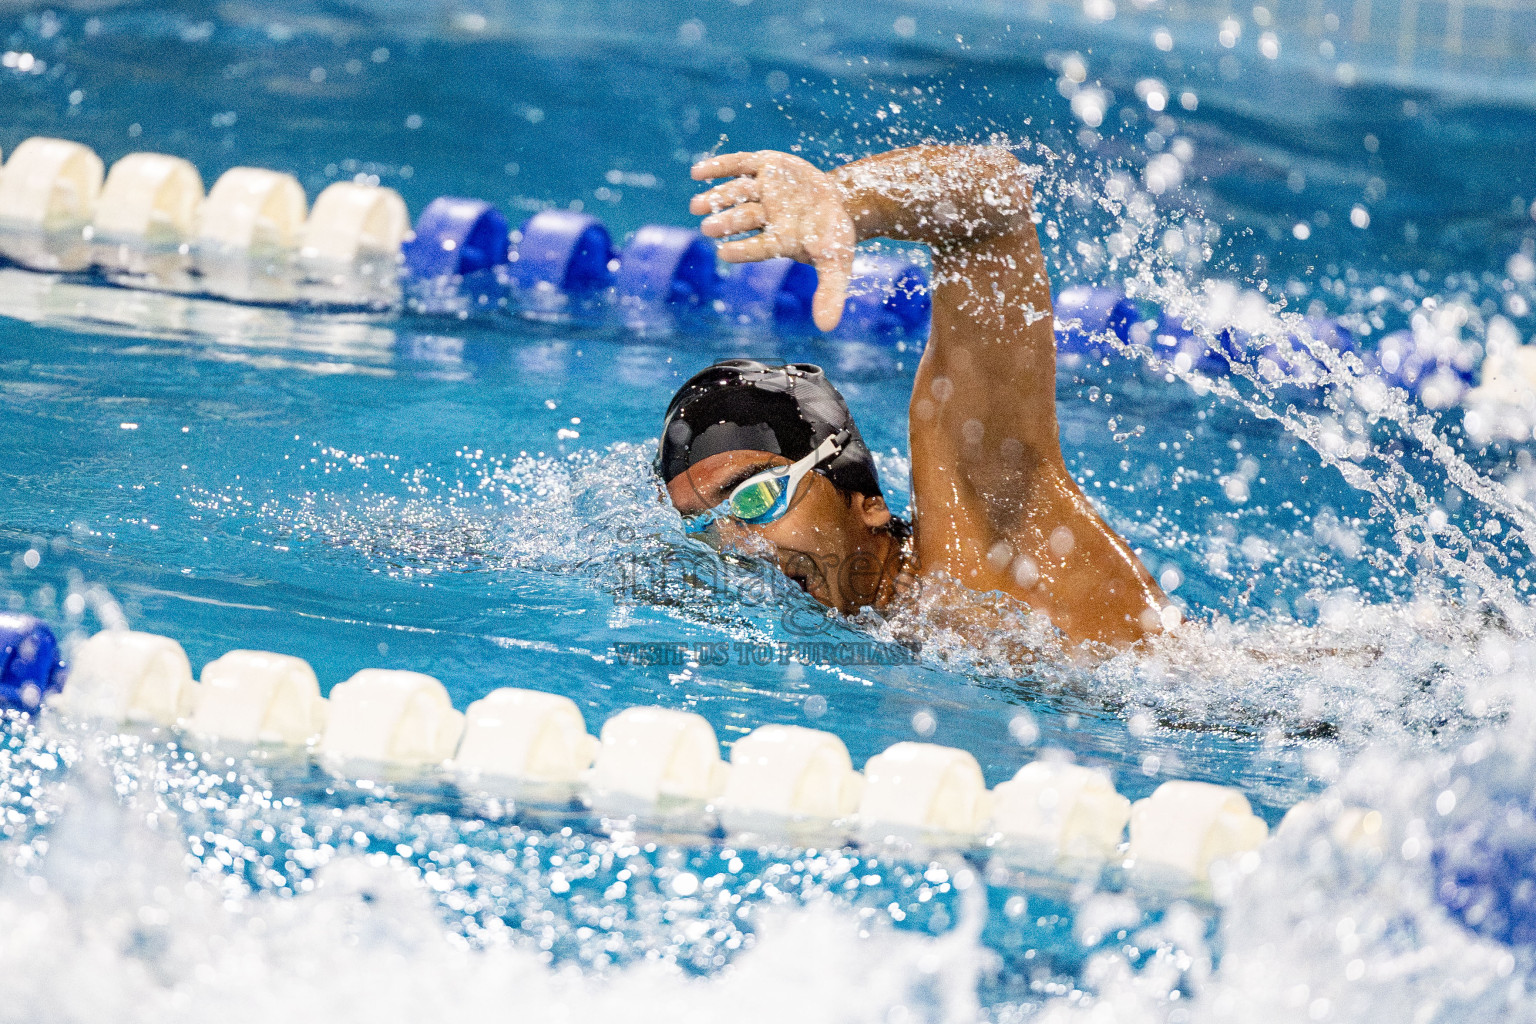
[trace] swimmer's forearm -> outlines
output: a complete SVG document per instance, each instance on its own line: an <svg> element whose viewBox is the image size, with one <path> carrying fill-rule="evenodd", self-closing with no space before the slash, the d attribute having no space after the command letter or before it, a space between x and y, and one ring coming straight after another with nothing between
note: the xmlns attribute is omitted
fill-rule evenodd
<svg viewBox="0 0 1536 1024"><path fill-rule="evenodd" d="M996 147L950 146L920 146L888 152L847 164L831 172L861 240L878 237L922 242L935 247L946 248L1028 230L1032 226L1030 188L1025 168L1009 151Z"/></svg>
<svg viewBox="0 0 1536 1024"><path fill-rule="evenodd" d="M1062 466L1055 409L1055 355L1050 284L1032 218L1031 197L1025 168L1011 153L998 147L920 146L874 155L831 172L859 238L886 237L927 243L933 254L932 325L915 384L910 429L916 473L919 457L959 473L975 501L996 490L997 444L1022 445L1016 461L1033 466ZM964 442L968 423L973 434L979 425L984 441L980 446Z"/></svg>

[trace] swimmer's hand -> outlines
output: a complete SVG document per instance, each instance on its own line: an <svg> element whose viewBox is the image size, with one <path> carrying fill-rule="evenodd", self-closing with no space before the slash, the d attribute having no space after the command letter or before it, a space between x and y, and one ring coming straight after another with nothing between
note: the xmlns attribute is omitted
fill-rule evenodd
<svg viewBox="0 0 1536 1024"><path fill-rule="evenodd" d="M691 169L695 181L729 177L734 179L692 198L689 211L706 218L700 227L704 234L716 238L756 231L746 237L721 244L720 257L732 263L754 262L784 256L816 267L819 282L813 304L813 320L822 331L831 331L841 319L851 275L857 237L854 222L845 207L842 192L832 178L801 158L767 149L759 152L727 154L702 160Z"/></svg>

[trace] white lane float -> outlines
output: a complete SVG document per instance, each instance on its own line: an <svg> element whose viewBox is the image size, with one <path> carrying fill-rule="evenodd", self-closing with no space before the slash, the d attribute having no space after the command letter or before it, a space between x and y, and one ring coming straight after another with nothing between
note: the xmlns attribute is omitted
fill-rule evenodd
<svg viewBox="0 0 1536 1024"><path fill-rule="evenodd" d="M339 760L359 760L419 766L447 760L454 754L463 731L464 716L453 708L443 683L429 675L401 670L364 669L334 687L330 695L326 726L318 748L322 755Z"/></svg>
<svg viewBox="0 0 1536 1024"><path fill-rule="evenodd" d="M496 690L468 706L463 737L454 760L455 769L514 780L541 783L576 783L591 765L601 742L587 733L584 720L575 702L564 696L522 689L505 688Z"/></svg>
<svg viewBox="0 0 1536 1024"><path fill-rule="evenodd" d="M336 182L324 189L316 199L304 229L300 252L305 258L348 263L364 255L398 256L403 241L410 230L409 214L403 199L393 189L349 182Z"/></svg>
<svg viewBox="0 0 1536 1024"><path fill-rule="evenodd" d="M1136 802L1131 808L1129 855L1138 871L1172 872L1198 882L1208 881L1212 863L1255 851L1269 838L1266 824L1254 814L1246 797L1236 789L1203 782L1177 780L1164 783L1149 797Z"/></svg>
<svg viewBox="0 0 1536 1024"><path fill-rule="evenodd" d="M1116 791L1106 773L1067 762L1035 761L1023 766L1011 780L999 784L993 792L992 829L1006 838L1060 858L1106 859L1116 854L1131 813L1131 802Z"/></svg>
<svg viewBox="0 0 1536 1024"><path fill-rule="evenodd" d="M139 724L172 726L191 712L196 702L196 689L189 660L181 645L168 637L125 630L103 630L76 648L62 700L67 709L77 714Z"/></svg>
<svg viewBox="0 0 1536 1024"><path fill-rule="evenodd" d="M321 694L317 678L310 664L297 657L260 651L234 650L207 664L202 671L197 704L188 724L189 731L213 739L252 744L259 743L305 745L315 740L324 729L326 704Z"/></svg>
<svg viewBox="0 0 1536 1024"><path fill-rule="evenodd" d="M967 751L938 745L902 741L869 759L864 769L865 785L858 811L860 821L866 828L919 830L961 834L978 833L989 814L991 798L976 759Z"/></svg>
<svg viewBox="0 0 1536 1024"><path fill-rule="evenodd" d="M657 707L629 707L606 720L599 739L589 735L576 703L560 695L512 688L497 690L471 705L467 716L454 710L444 685L430 675L366 668L334 688L329 701L322 699L312 669L302 659L259 651L232 651L205 666L200 686L180 645L165 636L109 629L76 646L61 703L68 712L128 723L183 727L195 734L232 742L308 745L326 759L423 767L440 765L467 775L580 786L595 805L626 809L677 800L713 806L729 828L768 818L849 822L865 835L976 845L997 837L1017 849L1044 850L1056 861L1112 859L1122 849L1133 875L1162 888L1169 882L1198 886L1211 880L1211 865L1259 850L1269 833L1240 790L1201 782L1169 781L1134 806L1116 791L1106 773L1065 762L1035 761L989 793L976 758L962 749L904 741L869 759L861 776L837 735L797 726L764 725L736 742L727 765L711 725L698 714ZM1326 822L1335 842L1359 852L1381 848L1381 814L1346 806ZM1280 828L1287 833L1319 822L1319 806L1305 802L1292 810ZM1129 845L1121 845L1129 819Z"/></svg>
<svg viewBox="0 0 1536 1024"><path fill-rule="evenodd" d="M251 167L236 167L225 172L214 184L202 206L199 218L198 239L205 244L239 250L291 249L296 245L305 226L308 199L301 185L292 175Z"/></svg>
<svg viewBox="0 0 1536 1024"><path fill-rule="evenodd" d="M698 714L656 707L631 707L607 719L601 731L601 745L588 783L598 795L615 795L653 802L665 797L694 801L708 801L725 789L728 766L720 758L718 741L710 724Z"/></svg>
<svg viewBox="0 0 1536 1024"><path fill-rule="evenodd" d="M141 152L124 156L112 165L95 206L93 228L97 238L144 241L153 244L171 244L190 239L195 233L199 208L204 199L204 184L196 167L184 159L159 153Z"/></svg>
<svg viewBox="0 0 1536 1024"><path fill-rule="evenodd" d="M1469 406L1491 406L1528 407L1536 403L1531 401L1536 395L1536 345L1495 357L1491 356L1484 365L1481 383L1466 394L1465 404Z"/></svg>
<svg viewBox="0 0 1536 1024"><path fill-rule="evenodd" d="M104 164L100 157L85 145L62 139L35 137L20 143L0 172L0 220L44 230L57 230L85 224L90 221L103 182Z"/></svg>
<svg viewBox="0 0 1536 1024"><path fill-rule="evenodd" d="M1384 833L1385 819L1380 812L1369 808L1308 800L1303 800L1289 809L1276 829L1276 837L1304 833L1318 826L1326 826L1328 834L1339 847L1356 853L1380 855L1383 851L1387 837Z"/></svg>
<svg viewBox="0 0 1536 1024"><path fill-rule="evenodd" d="M718 804L727 823L755 814L789 818L839 819L856 811L863 791L863 777L854 770L844 742L834 734L793 725L765 725L738 739L732 747L729 777Z"/></svg>

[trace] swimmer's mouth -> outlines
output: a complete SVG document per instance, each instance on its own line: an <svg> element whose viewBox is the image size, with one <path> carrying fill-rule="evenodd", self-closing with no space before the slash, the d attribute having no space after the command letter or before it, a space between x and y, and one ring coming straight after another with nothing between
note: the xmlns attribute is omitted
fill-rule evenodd
<svg viewBox="0 0 1536 1024"><path fill-rule="evenodd" d="M810 573L793 573L785 575L805 593L813 599L824 605L831 606L830 596L826 592L824 583L817 575Z"/></svg>

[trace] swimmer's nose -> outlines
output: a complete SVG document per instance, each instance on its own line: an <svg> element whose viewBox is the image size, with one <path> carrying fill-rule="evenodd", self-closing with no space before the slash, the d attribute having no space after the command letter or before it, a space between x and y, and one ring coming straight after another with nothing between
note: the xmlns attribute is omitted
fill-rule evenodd
<svg viewBox="0 0 1536 1024"><path fill-rule="evenodd" d="M702 543L716 552L726 551L734 547L740 547L739 543L734 543L734 534L739 532L739 527L725 519L715 518L703 524L689 529L688 533L691 538Z"/></svg>
<svg viewBox="0 0 1536 1024"><path fill-rule="evenodd" d="M731 519L722 519L715 524L711 532L715 532L719 539L719 546L716 550L727 550L749 556L764 557L776 557L778 552L777 547L755 530Z"/></svg>
<svg viewBox="0 0 1536 1024"><path fill-rule="evenodd" d="M751 542L754 535L740 524L730 518L723 518L715 522L709 531L716 539L717 546L729 549L747 550L752 546Z"/></svg>

